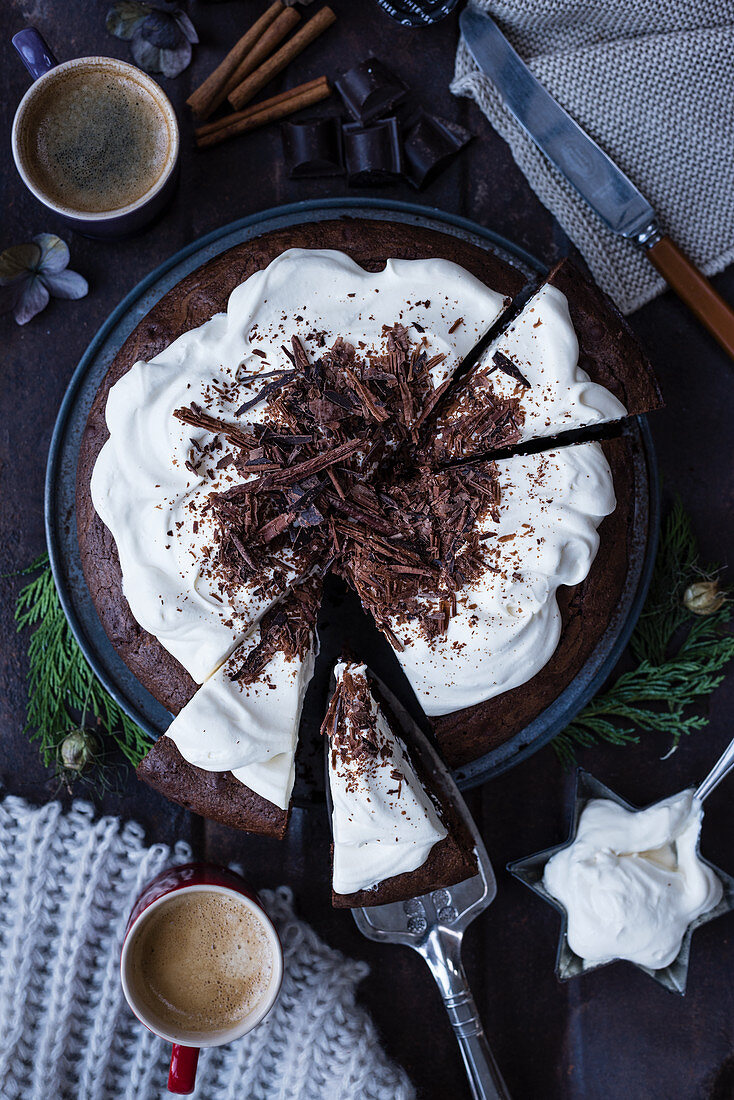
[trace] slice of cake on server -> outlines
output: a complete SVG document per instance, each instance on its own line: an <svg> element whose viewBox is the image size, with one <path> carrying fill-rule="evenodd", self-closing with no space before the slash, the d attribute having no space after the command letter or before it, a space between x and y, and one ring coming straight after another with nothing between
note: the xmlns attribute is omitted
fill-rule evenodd
<svg viewBox="0 0 734 1100"><path fill-rule="evenodd" d="M332 805L333 854L333 903L335 907L371 906L403 900L462 881L477 872L471 840L456 813L443 798L415 753L410 753L397 717L384 698L365 664L340 662L335 669L336 687L321 731L328 740L328 774Z"/></svg>

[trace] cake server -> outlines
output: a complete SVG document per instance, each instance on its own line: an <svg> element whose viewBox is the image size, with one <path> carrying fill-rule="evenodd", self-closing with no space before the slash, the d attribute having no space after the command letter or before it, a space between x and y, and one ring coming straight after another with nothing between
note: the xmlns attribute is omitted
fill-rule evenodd
<svg viewBox="0 0 734 1100"><path fill-rule="evenodd" d="M492 866L484 844L460 792L446 766L421 729L384 684L371 673L378 687L402 728L411 752L419 759L439 790L454 807L472 836L478 865L478 874L458 884L401 902L351 910L357 927L367 938L380 942L406 945L414 949L426 962L437 984L459 1045L474 1100L509 1100L509 1095L488 1043L461 959L462 936L467 927L496 897L496 882ZM326 791L329 816L331 821L332 806L327 773Z"/></svg>
<svg viewBox="0 0 734 1100"><path fill-rule="evenodd" d="M530 71L489 16L469 6L460 15L460 26L464 40L479 69L493 82L507 108L536 145L565 177L611 231L640 245L651 263L733 359L734 355L734 312L695 266L662 231L653 207L628 178L553 98Z"/></svg>

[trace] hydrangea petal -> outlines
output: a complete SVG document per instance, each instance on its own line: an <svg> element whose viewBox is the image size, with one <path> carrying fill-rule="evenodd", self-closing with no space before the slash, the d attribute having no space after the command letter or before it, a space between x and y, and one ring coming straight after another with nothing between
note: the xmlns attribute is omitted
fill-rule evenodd
<svg viewBox="0 0 734 1100"><path fill-rule="evenodd" d="M133 39L131 45L131 50L133 59L138 66L148 72L156 72L160 71L160 52L157 47L148 42L138 33Z"/></svg>
<svg viewBox="0 0 734 1100"><path fill-rule="evenodd" d="M66 299L80 299L88 293L88 284L86 279L76 272L67 269L57 273L48 273L44 271L40 277L53 297Z"/></svg>
<svg viewBox="0 0 734 1100"><path fill-rule="evenodd" d="M36 244L27 243L11 247L0 253L0 285L8 285L35 271L41 257L41 248Z"/></svg>
<svg viewBox="0 0 734 1100"><path fill-rule="evenodd" d="M24 325L45 308L49 300L49 293L39 277L31 276L21 291L14 310L14 316L17 324Z"/></svg>
<svg viewBox="0 0 734 1100"><path fill-rule="evenodd" d="M161 50L165 49L172 50L176 49L182 33L173 17L158 11L153 11L145 20L140 29L141 36L149 43Z"/></svg>
<svg viewBox="0 0 734 1100"><path fill-rule="evenodd" d="M151 9L149 5L138 0L118 0L108 11L106 19L106 30L114 36L124 40L130 40L143 22L150 13Z"/></svg>
<svg viewBox="0 0 734 1100"><path fill-rule="evenodd" d="M175 16L176 21L179 27L189 42L195 44L199 42L199 38L194 26L189 17L183 10L178 10Z"/></svg>
<svg viewBox="0 0 734 1100"><path fill-rule="evenodd" d="M68 265L70 257L69 249L65 242L56 235L48 233L42 233L33 238L34 242L38 245L41 251L40 259L37 265L39 271L45 274L53 274L63 271Z"/></svg>
<svg viewBox="0 0 734 1100"><path fill-rule="evenodd" d="M160 51L160 68L163 74L168 77L176 77L189 65L192 55L192 46L185 38L174 51L166 49Z"/></svg>

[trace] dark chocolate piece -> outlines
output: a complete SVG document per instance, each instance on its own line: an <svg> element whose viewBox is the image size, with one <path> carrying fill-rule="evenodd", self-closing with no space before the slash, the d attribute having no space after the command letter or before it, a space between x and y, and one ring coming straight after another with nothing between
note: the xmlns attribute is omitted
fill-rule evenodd
<svg viewBox="0 0 734 1100"><path fill-rule="evenodd" d="M426 113L422 113L418 120L407 133L404 142L405 171L408 179L418 189L426 185L440 173L450 161L472 138L471 133L462 127Z"/></svg>
<svg viewBox="0 0 734 1100"><path fill-rule="evenodd" d="M399 125L396 118L391 117L365 127L357 123L346 124L343 128L345 159L348 181L351 186L362 186L379 185L391 182L402 174L403 166L402 145Z"/></svg>
<svg viewBox="0 0 734 1100"><path fill-rule="evenodd" d="M403 81L375 57L370 57L352 68L335 81L335 86L353 117L363 123L389 113L406 98L407 90Z"/></svg>
<svg viewBox="0 0 734 1100"><path fill-rule="evenodd" d="M342 132L339 120L335 117L285 123L281 129L284 151L290 178L313 178L338 176L344 173Z"/></svg>

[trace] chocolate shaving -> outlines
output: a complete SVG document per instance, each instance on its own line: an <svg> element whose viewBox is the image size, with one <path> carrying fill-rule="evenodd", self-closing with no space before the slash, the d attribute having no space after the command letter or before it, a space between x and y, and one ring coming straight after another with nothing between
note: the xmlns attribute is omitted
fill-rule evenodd
<svg viewBox="0 0 734 1100"><path fill-rule="evenodd" d="M531 388L531 385L516 365L506 356L501 351L496 351L492 358L493 364L504 373L523 385L526 388Z"/></svg>

